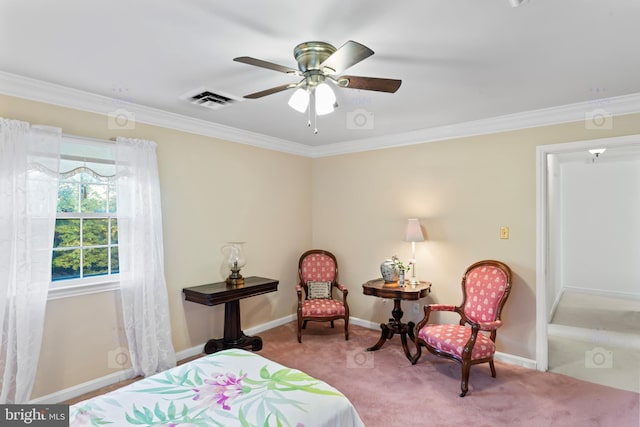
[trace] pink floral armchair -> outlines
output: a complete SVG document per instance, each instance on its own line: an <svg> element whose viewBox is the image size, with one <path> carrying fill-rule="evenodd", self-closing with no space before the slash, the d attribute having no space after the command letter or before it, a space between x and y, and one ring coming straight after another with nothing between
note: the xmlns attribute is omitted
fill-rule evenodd
<svg viewBox="0 0 640 427"><path fill-rule="evenodd" d="M512 273L509 267L500 261L484 260L475 263L468 267L462 279L462 288L463 296L462 303L458 306L439 304L432 304L424 307L425 316L416 326L415 340L417 351L411 362L416 363L421 355L421 346L425 347L433 354L455 360L462 365L460 397L464 397L468 391L468 382L471 365L489 362L492 377L496 377L496 373L493 358L496 349L495 342L497 330L502 325L501 312L511 290ZM460 317L459 325L453 324L428 324L429 318L432 311L447 311L459 313Z"/></svg>
<svg viewBox="0 0 640 427"><path fill-rule="evenodd" d="M349 308L347 302L348 291L345 286L338 283L338 266L335 256L330 252L318 249L306 251L300 258L298 270L299 282L296 288L298 298L297 317L297 339L300 344L302 329L306 328L308 321L328 321L333 329L335 320L344 319L345 340L348 340ZM334 288L341 295L341 299L333 298Z"/></svg>

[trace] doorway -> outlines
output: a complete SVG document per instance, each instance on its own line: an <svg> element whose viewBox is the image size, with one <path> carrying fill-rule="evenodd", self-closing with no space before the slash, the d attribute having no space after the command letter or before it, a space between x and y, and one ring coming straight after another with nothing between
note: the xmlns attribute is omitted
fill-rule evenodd
<svg viewBox="0 0 640 427"><path fill-rule="evenodd" d="M637 261L640 257L640 177L640 136L628 136L537 147L537 209L536 358L538 370L558 372L586 380L638 392L640 388L640 266Z"/></svg>

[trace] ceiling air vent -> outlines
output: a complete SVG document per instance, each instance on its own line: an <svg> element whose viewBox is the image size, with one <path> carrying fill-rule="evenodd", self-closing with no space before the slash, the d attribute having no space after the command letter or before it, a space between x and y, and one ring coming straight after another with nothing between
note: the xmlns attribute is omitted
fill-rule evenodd
<svg viewBox="0 0 640 427"><path fill-rule="evenodd" d="M230 106L234 102L241 99L230 95L212 91L200 88L189 92L180 98L187 100L193 104L201 106L208 109L217 110Z"/></svg>

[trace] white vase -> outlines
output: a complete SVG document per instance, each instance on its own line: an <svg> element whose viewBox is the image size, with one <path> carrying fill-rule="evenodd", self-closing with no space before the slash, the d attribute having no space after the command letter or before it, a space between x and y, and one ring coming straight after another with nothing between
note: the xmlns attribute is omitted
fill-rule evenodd
<svg viewBox="0 0 640 427"><path fill-rule="evenodd" d="M399 274L398 269L396 269L392 260L388 259L382 263L380 267L381 273L385 283L393 283L399 280Z"/></svg>

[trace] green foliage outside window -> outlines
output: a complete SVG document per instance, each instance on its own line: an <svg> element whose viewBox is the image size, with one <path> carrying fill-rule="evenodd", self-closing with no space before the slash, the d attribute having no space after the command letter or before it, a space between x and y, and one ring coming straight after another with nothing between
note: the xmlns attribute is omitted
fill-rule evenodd
<svg viewBox="0 0 640 427"><path fill-rule="evenodd" d="M56 281L119 273L117 225L115 199L115 185L85 172L81 172L60 181L58 196L58 216L56 220L52 266L52 279Z"/></svg>

